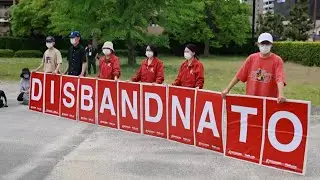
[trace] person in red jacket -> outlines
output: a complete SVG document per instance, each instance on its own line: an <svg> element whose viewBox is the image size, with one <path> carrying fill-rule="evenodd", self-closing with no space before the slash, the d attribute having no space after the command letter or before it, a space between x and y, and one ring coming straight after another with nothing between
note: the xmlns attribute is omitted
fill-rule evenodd
<svg viewBox="0 0 320 180"><path fill-rule="evenodd" d="M142 61L141 65L138 71L135 76L133 76L131 80L134 82L142 82L153 83L162 84L164 80L164 70L162 61L157 57L158 55L158 53L154 46L149 45L146 49L146 59Z"/></svg>
<svg viewBox="0 0 320 180"><path fill-rule="evenodd" d="M192 44L188 44L185 48L184 52L184 56L186 60L187 61L184 61L180 67L180 69L177 77L173 85L177 86L181 86L193 88L197 88L202 89L204 85L204 68L202 63L201 63L196 55L196 46Z"/></svg>
<svg viewBox="0 0 320 180"><path fill-rule="evenodd" d="M114 52L113 43L109 41L108 41L106 42L105 42L102 48L104 56L102 56L99 60L99 71L98 78L105 79L114 80L118 80L118 77L119 79L121 73L120 68L119 58L116 56L115 56Z"/></svg>

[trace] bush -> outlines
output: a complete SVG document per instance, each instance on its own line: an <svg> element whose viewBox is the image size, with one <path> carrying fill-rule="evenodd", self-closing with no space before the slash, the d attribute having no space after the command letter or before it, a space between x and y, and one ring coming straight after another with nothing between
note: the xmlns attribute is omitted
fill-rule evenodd
<svg viewBox="0 0 320 180"><path fill-rule="evenodd" d="M13 57L14 55L14 51L10 49L0 49L0 57Z"/></svg>
<svg viewBox="0 0 320 180"><path fill-rule="evenodd" d="M16 57L29 58L43 57L43 53L41 51L37 50L20 50L16 52L15 52L14 56Z"/></svg>
<svg viewBox="0 0 320 180"><path fill-rule="evenodd" d="M68 51L69 50L60 50L60 52L62 56L63 57L67 57Z"/></svg>
<svg viewBox="0 0 320 180"><path fill-rule="evenodd" d="M308 66L319 66L320 68L320 43L314 42L275 42L273 46L273 52L282 57L284 61L289 61L297 63Z"/></svg>

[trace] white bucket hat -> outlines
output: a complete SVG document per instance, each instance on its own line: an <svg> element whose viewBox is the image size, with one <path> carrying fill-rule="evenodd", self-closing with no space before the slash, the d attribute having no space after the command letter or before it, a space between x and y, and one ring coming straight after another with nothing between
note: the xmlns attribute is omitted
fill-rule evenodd
<svg viewBox="0 0 320 180"><path fill-rule="evenodd" d="M111 41L106 41L103 45L102 49L107 48L112 50L113 51L114 51L113 44Z"/></svg>

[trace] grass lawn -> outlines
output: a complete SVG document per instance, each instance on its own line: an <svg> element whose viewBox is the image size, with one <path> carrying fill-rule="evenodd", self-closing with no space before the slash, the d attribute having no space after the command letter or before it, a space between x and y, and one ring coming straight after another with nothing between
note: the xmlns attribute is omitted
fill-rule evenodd
<svg viewBox="0 0 320 180"><path fill-rule="evenodd" d="M285 69L287 80L287 86L285 89L285 94L287 98L305 100L311 100L313 106L320 106L320 67L307 67L292 63L285 63ZM220 91L225 88L233 77L244 60L244 57L226 57L214 56L206 59L202 58L201 59L205 67L205 89ZM22 68L27 67L34 70L40 63L41 59L33 58L0 58L0 82L3 80L16 81L20 80L19 75ZM163 57L162 59L165 65L165 83L172 83L176 76L180 65L184 59L177 57ZM128 80L135 73L139 66L130 67L125 64L127 60L125 57L121 57L122 65L122 71L121 80ZM243 94L245 89L244 83L239 83L232 91L232 93ZM138 58L138 63L139 65L142 58ZM65 70L65 62L62 69ZM0 90L1 88L1 82L0 84Z"/></svg>

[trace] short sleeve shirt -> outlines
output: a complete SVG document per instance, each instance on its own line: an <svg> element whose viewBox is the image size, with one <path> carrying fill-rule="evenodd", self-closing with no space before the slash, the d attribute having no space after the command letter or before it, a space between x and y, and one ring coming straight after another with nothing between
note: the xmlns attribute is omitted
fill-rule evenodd
<svg viewBox="0 0 320 180"><path fill-rule="evenodd" d="M68 72L68 76L69 75L79 76L81 74L82 70L82 65L85 61L86 63L85 51L84 47L80 44L79 43L76 47L72 46L69 48L68 53L67 59L69 64Z"/></svg>
<svg viewBox="0 0 320 180"><path fill-rule="evenodd" d="M58 65L62 63L62 57L60 51L55 48L51 48L53 49L47 49L44 54L43 58L44 68L44 72L49 73L54 72Z"/></svg>
<svg viewBox="0 0 320 180"><path fill-rule="evenodd" d="M86 55L88 58L88 59L92 60L90 59L94 59L97 53L96 49L93 47L91 48L87 48L85 49L86 53Z"/></svg>
<svg viewBox="0 0 320 180"><path fill-rule="evenodd" d="M262 58L258 52L249 56L240 69L237 74L236 77L243 82L246 82L246 94L255 96L274 97L278 97L278 90L277 83L282 82L285 84L285 75L283 67L283 60L278 55L274 54L266 58Z"/></svg>

